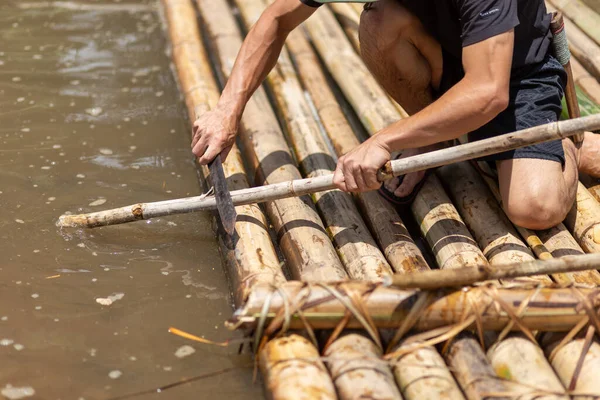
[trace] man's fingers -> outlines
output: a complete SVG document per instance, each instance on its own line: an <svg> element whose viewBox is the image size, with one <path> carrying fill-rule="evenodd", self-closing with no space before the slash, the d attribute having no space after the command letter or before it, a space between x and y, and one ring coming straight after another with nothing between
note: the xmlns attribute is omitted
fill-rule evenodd
<svg viewBox="0 0 600 400"><path fill-rule="evenodd" d="M349 167L345 165L343 167L344 178L346 186L346 191L353 192L359 191L358 190L358 186L354 175L354 169Z"/></svg>
<svg viewBox="0 0 600 400"><path fill-rule="evenodd" d="M202 157L206 151L208 147L205 140L198 140L192 149L193 154L197 156L198 157Z"/></svg>
<svg viewBox="0 0 600 400"><path fill-rule="evenodd" d="M334 173L333 182L335 186L339 189L343 191L347 191L346 184L345 185L344 175L340 167L340 166L339 162L338 165Z"/></svg>
<svg viewBox="0 0 600 400"><path fill-rule="evenodd" d="M212 161L219 153L216 147L211 145L209 145L209 146L204 153L198 160L201 165L206 165Z"/></svg>
<svg viewBox="0 0 600 400"><path fill-rule="evenodd" d="M363 171L363 176L368 189L365 190L372 190L379 189L381 186L381 182L378 181L377 176L377 171L375 170L369 170L367 171Z"/></svg>
<svg viewBox="0 0 600 400"><path fill-rule="evenodd" d="M368 188L366 182L364 178L363 172L360 168L356 168L353 175L356 183L357 187L355 191L358 192L362 192L368 190Z"/></svg>
<svg viewBox="0 0 600 400"><path fill-rule="evenodd" d="M227 157L232 149L233 145L231 146L229 146L223 149L221 153L221 157L222 161L225 161Z"/></svg>

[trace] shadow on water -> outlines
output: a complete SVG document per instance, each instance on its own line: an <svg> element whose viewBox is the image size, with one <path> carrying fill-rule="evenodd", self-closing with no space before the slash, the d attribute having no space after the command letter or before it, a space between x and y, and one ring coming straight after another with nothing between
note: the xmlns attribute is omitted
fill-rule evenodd
<svg viewBox="0 0 600 400"><path fill-rule="evenodd" d="M188 145L188 124L164 51L166 44L154 0L136 1L87 0L79 2L61 2L62 7L53 7L53 2L27 1L1 1L0 6L0 29L3 38L0 53L0 305L0 398L103 399L167 385L184 379L218 371L224 372L169 389L161 398L191 399L209 397L241 399L260 398L261 387L253 384L249 356L237 356L237 348L225 349L196 344L167 333L171 326L218 341L232 337L221 325L231 314L230 298L209 217L200 213L93 230L59 230L55 225L56 218L65 211L79 212L198 194L200 190Z"/></svg>

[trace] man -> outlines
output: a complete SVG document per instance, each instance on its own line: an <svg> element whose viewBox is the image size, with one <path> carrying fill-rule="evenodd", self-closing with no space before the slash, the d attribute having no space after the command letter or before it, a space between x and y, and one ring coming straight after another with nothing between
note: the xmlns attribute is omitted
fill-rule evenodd
<svg viewBox="0 0 600 400"><path fill-rule="evenodd" d="M381 186L376 177L377 170L390 159L391 152L402 151L404 156L430 150L440 143L469 133L471 141L554 121L559 117L566 75L562 67L550 54L550 16L546 11L543 0L381 0L366 5L360 23L361 52L366 65L384 88L411 116L387 127L341 158L336 168L334 182L342 190L351 192L373 190ZM497 168L504 209L513 223L532 229L545 229L560 223L574 203L578 177L578 161L581 170L598 174L598 135L587 133L579 157L574 145L568 140L548 142L486 158ZM321 4L314 0L276 0L263 14L249 33L240 51L230 78L215 109L199 118L194 125L193 151L205 165L220 153L224 158L233 145L244 108L253 93L276 63L288 33L313 14ZM392 201L410 199L424 178L424 171L387 182L382 189Z"/></svg>

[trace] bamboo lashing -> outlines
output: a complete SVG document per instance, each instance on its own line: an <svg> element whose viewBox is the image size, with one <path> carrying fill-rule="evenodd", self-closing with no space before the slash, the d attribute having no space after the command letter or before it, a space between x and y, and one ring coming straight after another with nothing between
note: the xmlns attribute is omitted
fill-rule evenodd
<svg viewBox="0 0 600 400"><path fill-rule="evenodd" d="M258 205L246 205L237 207L236 237L234 242L228 235L219 235L223 252L234 292L234 303L239 306L244 302L252 285L258 282L280 285L286 281L268 231L266 219ZM188 1L164 0L163 4L168 25L173 52L174 63L179 76L180 85L185 97L189 115L193 115L199 109L207 110L215 105L219 95L215 82L213 81L206 54L200 42L193 8ZM234 146L227 161L223 164L229 187L233 189L247 189L248 184L238 148ZM188 65L202 67L196 70ZM200 73L190 71L194 70Z"/></svg>
<svg viewBox="0 0 600 400"><path fill-rule="evenodd" d="M600 311L600 289L583 287L553 288L540 287L536 288L515 286L509 288L484 286L459 289L450 289L431 292L432 301L418 313L418 318L412 327L415 331L425 331L456 324L465 323L465 315L476 312L471 306L477 303L478 321L484 330L500 331L512 322L511 330L528 329L532 331L567 332L593 313ZM303 329L305 321L314 329L332 329L344 319L348 310L343 300L350 291L364 298L360 312L355 308L347 324L348 329L363 328L360 315L368 315L377 328L398 328L411 310L416 298L421 292L414 290L402 290L370 283L354 281L334 284L312 284L294 281L277 288L264 285L254 286L244 307L237 310L227 325L230 329L253 329L261 318L271 321L276 315L285 313L285 302L298 305L298 309L302 310L303 319L290 312L287 329ZM519 314L518 323L513 319L522 303L528 305ZM269 298L268 307L264 304Z"/></svg>
<svg viewBox="0 0 600 400"><path fill-rule="evenodd" d="M474 268L469 266L452 269L423 271L409 274L397 274L383 280L384 285L407 289L412 288L420 288L424 290L429 290L452 287L460 287L490 280L505 280L547 274L553 274L600 269L600 253L569 256L547 260L536 260L520 263L491 266L487 264L482 264Z"/></svg>
<svg viewBox="0 0 600 400"><path fill-rule="evenodd" d="M321 134L319 126L313 116L295 72L288 54L285 50L279 56L277 65L268 76L267 82L273 93L287 127L287 133L298 160L307 177L316 177L332 173L335 169L335 163ZM337 190L315 193L312 198L323 217L328 232L350 277L354 279L364 279L371 280L390 275L393 271L371 235L350 195ZM221 11L206 15L207 25L211 25L215 36L222 34L223 19L229 17L233 20L233 15L226 16L229 10L225 1L215 0L215 4L222 4ZM252 13L261 13L264 6L263 0L246 0L238 2L240 13L248 29ZM238 33L238 38L241 43L241 37Z"/></svg>

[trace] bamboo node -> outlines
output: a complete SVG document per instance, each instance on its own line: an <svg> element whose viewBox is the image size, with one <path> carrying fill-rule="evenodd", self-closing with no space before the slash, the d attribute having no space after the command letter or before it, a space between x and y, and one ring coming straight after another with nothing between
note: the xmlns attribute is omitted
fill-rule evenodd
<svg viewBox="0 0 600 400"><path fill-rule="evenodd" d="M144 219L143 210L143 205L139 203L134 205L133 204L131 211L133 216L138 220L140 220Z"/></svg>

